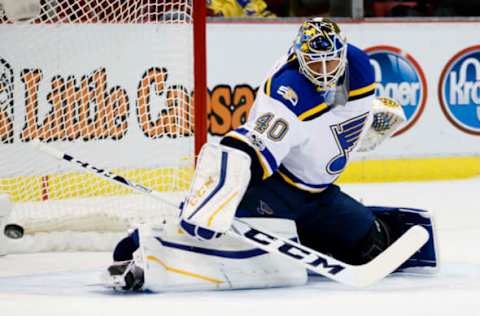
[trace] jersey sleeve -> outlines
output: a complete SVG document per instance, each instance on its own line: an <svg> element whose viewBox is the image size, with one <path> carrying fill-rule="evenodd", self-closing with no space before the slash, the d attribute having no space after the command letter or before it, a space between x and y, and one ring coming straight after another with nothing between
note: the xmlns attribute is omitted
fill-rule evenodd
<svg viewBox="0 0 480 316"><path fill-rule="evenodd" d="M348 43L347 57L348 61L348 69L350 78L348 98L348 101L354 101L374 95L376 86L374 70L370 62L369 56L359 48Z"/></svg>
<svg viewBox="0 0 480 316"><path fill-rule="evenodd" d="M246 123L240 127L228 133L226 137L234 138L243 142L255 150L257 156L263 171L262 179L265 179L275 172L292 147L297 146L305 140L302 130L303 126L297 116L293 113L280 102L266 95L263 91L259 91L256 99L250 111L248 119Z"/></svg>

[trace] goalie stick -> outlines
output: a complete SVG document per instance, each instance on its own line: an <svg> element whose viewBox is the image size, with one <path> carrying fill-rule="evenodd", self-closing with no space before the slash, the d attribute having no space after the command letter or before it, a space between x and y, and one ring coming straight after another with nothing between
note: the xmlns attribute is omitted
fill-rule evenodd
<svg viewBox="0 0 480 316"><path fill-rule="evenodd" d="M276 253L293 262L321 275L338 282L355 287L366 287L382 279L395 270L425 244L429 238L429 234L427 230L419 225L413 226L384 251L368 263L360 265L350 265L288 239L279 236L265 230L247 223L240 218L235 218L232 227L226 234L244 240L252 245L269 253ZM139 184L133 182L121 176L104 169L94 166L86 162L58 150L35 139L32 144L40 150L58 159L67 161L98 176L139 192L161 201L173 207L178 208L176 204L165 199L161 193Z"/></svg>

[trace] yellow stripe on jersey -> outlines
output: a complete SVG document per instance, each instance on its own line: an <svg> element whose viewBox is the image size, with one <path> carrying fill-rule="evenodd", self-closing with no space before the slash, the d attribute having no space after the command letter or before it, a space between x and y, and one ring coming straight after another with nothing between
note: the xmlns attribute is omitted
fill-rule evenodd
<svg viewBox="0 0 480 316"><path fill-rule="evenodd" d="M151 255L146 257L148 260L154 262L163 267L166 271L171 272L190 277L203 280L208 282L213 283L218 285L224 283L224 281L216 278L205 276L195 273L183 270L168 266L162 261L156 257Z"/></svg>
<svg viewBox="0 0 480 316"><path fill-rule="evenodd" d="M301 114L297 117L302 121L303 121L319 112L323 111L324 110L329 107L328 106L327 103L324 102Z"/></svg>
<svg viewBox="0 0 480 316"><path fill-rule="evenodd" d="M299 186L294 182L286 175L282 172L278 170L277 171L278 173L285 181L286 182L291 185L297 188L299 188Z"/></svg>
<svg viewBox="0 0 480 316"><path fill-rule="evenodd" d="M277 170L278 174L284 179L284 181L293 186L301 190L313 193L317 193L321 192L327 188L320 188L316 189L307 187L307 186L296 183L285 174L279 170Z"/></svg>
<svg viewBox="0 0 480 316"><path fill-rule="evenodd" d="M266 84L265 89L265 94L268 96L272 95L271 94L271 85L272 77L271 77L266 81L265 86Z"/></svg>
<svg viewBox="0 0 480 316"><path fill-rule="evenodd" d="M376 88L376 84L375 82L365 87L349 91L349 97L352 97L364 94L369 92L375 89Z"/></svg>

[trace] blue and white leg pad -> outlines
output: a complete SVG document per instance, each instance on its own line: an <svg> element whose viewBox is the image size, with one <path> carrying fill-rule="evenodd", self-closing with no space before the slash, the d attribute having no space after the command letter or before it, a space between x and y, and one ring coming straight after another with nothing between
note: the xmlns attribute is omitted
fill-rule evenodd
<svg viewBox="0 0 480 316"><path fill-rule="evenodd" d="M302 285L307 282L307 274L305 268L295 265L276 254L271 254L252 246L244 241L225 235L219 238L206 241L200 241L192 238L178 229L177 225L154 226L140 225L129 238L134 238L133 255L133 262L144 270L144 281L142 289L155 292L167 291L215 290L278 287ZM250 218L245 220L250 223L268 227L278 234L287 238L297 238L295 223L289 220L280 219ZM138 248L134 248L138 239Z"/></svg>
<svg viewBox="0 0 480 316"><path fill-rule="evenodd" d="M370 208L376 216L387 223L391 227L394 232L394 234L398 236L404 233L411 227L417 225L423 226L430 233L430 238L427 243L416 252L412 257L399 267L397 271L405 271L419 273L433 273L437 272L439 266L438 249L438 244L436 238L436 232L432 213L426 210L410 208L398 208L371 206Z"/></svg>

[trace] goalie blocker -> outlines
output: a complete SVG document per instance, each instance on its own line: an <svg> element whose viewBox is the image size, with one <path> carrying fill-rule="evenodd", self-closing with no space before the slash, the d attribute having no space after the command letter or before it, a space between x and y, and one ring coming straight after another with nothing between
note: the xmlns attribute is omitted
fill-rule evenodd
<svg viewBox="0 0 480 316"><path fill-rule="evenodd" d="M238 206L244 194L250 180L250 157L243 151L230 147L208 143L203 146L199 156L195 173L189 192L184 202L181 206L180 225L187 233L199 239L206 240L218 237L230 228Z"/></svg>

